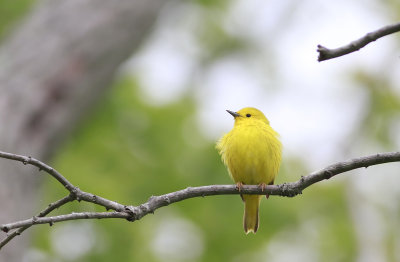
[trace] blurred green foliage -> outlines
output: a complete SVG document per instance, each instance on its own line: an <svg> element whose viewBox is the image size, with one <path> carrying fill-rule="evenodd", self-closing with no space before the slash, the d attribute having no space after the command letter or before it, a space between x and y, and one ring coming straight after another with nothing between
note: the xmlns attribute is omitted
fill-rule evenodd
<svg viewBox="0 0 400 262"><path fill-rule="evenodd" d="M367 92L368 101L368 105L365 110L361 125L361 128L365 127L364 133L367 139L370 140L376 141L380 144L387 150L397 150L393 142L396 138L397 133L393 131L393 127L399 122L400 102L398 91L394 85L390 82L387 74L375 74L370 72L358 71L354 73L353 78L356 84L360 85L363 90Z"/></svg>

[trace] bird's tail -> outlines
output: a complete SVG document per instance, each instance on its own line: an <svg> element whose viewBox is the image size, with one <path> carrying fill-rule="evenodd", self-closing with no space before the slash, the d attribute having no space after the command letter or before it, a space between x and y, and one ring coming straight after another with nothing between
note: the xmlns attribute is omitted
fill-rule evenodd
<svg viewBox="0 0 400 262"><path fill-rule="evenodd" d="M247 235L250 232L256 233L259 225L259 206L261 199L262 196L258 195L244 195L242 196L245 206L243 224L244 222L244 230Z"/></svg>

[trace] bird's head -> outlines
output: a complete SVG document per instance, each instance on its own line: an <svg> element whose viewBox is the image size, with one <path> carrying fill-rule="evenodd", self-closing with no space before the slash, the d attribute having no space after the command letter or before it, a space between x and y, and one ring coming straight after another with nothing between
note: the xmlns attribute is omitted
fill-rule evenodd
<svg viewBox="0 0 400 262"><path fill-rule="evenodd" d="M233 116L235 120L235 124L248 123L255 121L261 121L269 125L269 121L261 111L255 108L249 107L247 107L235 112L228 110L226 111L229 113Z"/></svg>

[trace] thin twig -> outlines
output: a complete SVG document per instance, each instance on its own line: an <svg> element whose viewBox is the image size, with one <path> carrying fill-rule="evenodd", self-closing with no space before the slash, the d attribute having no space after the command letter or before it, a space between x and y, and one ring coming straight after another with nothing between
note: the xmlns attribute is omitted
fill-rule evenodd
<svg viewBox="0 0 400 262"><path fill-rule="evenodd" d="M48 205L48 207L38 214L37 217L43 217L45 216L54 210L69 202L73 201L75 199L70 195L67 196L55 202ZM9 234L8 235L5 239L0 242L0 249L4 246L15 237L19 235L24 231L33 225L31 224L19 228L13 232ZM6 232L9 230L2 230Z"/></svg>
<svg viewBox="0 0 400 262"><path fill-rule="evenodd" d="M82 219L91 219L114 218L121 218L128 219L130 215L124 212L118 212L112 211L114 212L81 212L55 216L49 217L35 217L28 219L12 223L1 225L1 230L6 231L18 228L40 224L48 224L52 225L57 222Z"/></svg>
<svg viewBox="0 0 400 262"><path fill-rule="evenodd" d="M70 220L83 219L122 218L132 221L136 221L160 208L189 198L210 196L214 195L243 194L275 195L291 197L301 194L304 189L320 181L325 180L342 173L359 168L392 162L400 162L400 152L389 152L356 158L346 161L336 163L306 176L302 176L298 181L294 182L277 185L270 185L263 189L256 185L244 185L239 192L235 185L214 185L195 187L191 187L178 191L158 196L153 196L146 202L138 206L126 206L80 190L73 186L67 202L67 197L56 202L51 205L37 216L26 220L0 225L0 230L7 232L10 230L20 228L12 233L19 234L31 225L39 224L52 223ZM91 212L75 213L50 217L44 217L52 210L75 199L90 202L115 210L112 212ZM0 249L11 240L10 236L1 242ZM21 161L19 157L17 160L14 156L10 159ZM0 157L5 154L0 153Z"/></svg>
<svg viewBox="0 0 400 262"><path fill-rule="evenodd" d="M368 33L364 36L344 46L334 49L329 49L321 45L317 45L317 52L319 52L318 60L319 62L338 57L357 51L365 46L370 43L384 36L400 31L400 22L390 25L386 26L375 31Z"/></svg>
<svg viewBox="0 0 400 262"><path fill-rule="evenodd" d="M108 210L123 211L131 217L131 213L127 207L118 203L90 193L85 192L76 187L70 182L62 175L58 171L44 163L32 157L9 153L0 151L0 158L4 158L21 162L25 165L29 164L37 167L41 170L45 171L60 182L70 193L69 195L51 204L44 210L37 215L32 218L32 221L40 219L48 214L55 209L60 207L65 204L74 200L90 202L104 207ZM5 232L8 233L7 237L0 242L0 249L13 239L31 226L36 223L31 223L26 225L18 227L12 227L18 229L10 233L7 232L12 229L4 225L0 225L0 229ZM51 222L48 223L52 224Z"/></svg>
<svg viewBox="0 0 400 262"><path fill-rule="evenodd" d="M30 164L39 168L39 170L43 170L45 171L60 182L68 191L72 192L75 188L71 182L70 182L56 170L55 169L40 161L36 159L29 156L26 156L9 153L0 151L0 158L3 158L17 161L21 162L25 165Z"/></svg>
<svg viewBox="0 0 400 262"><path fill-rule="evenodd" d="M60 173L55 169L40 161L32 157L9 153L0 151L0 158L4 158L21 162L25 165L29 164L37 167L41 170L46 172L56 179L73 195L76 200L80 201L82 200L88 202L94 203L109 209L120 211L124 210L125 206L118 203L90 193L85 192L81 190L75 186L69 181Z"/></svg>

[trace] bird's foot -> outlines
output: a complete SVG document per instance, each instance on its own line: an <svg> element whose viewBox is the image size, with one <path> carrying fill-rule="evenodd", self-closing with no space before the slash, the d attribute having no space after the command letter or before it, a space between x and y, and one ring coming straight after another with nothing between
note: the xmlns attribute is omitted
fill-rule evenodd
<svg viewBox="0 0 400 262"><path fill-rule="evenodd" d="M236 185L236 189L240 192L243 186L243 183L241 182L237 182Z"/></svg>
<svg viewBox="0 0 400 262"><path fill-rule="evenodd" d="M260 189L261 187L262 192L264 192L266 188L266 184L264 183L260 183L262 184L259 184ZM269 198L269 194L267 194L265 195L267 199Z"/></svg>

